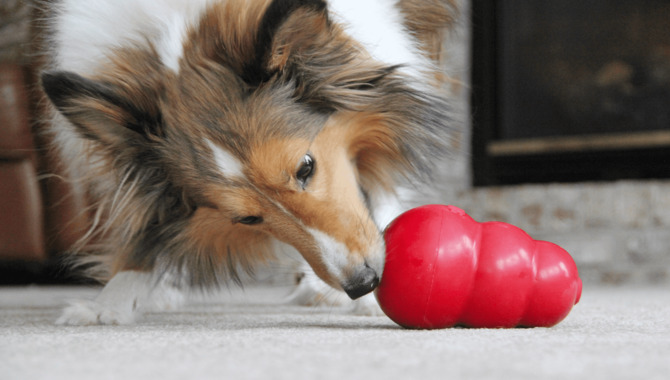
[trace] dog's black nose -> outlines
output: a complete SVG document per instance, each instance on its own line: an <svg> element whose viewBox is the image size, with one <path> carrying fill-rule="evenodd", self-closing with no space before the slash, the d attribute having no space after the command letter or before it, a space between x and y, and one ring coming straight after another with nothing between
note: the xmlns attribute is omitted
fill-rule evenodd
<svg viewBox="0 0 670 380"><path fill-rule="evenodd" d="M343 289L351 299L357 299L373 291L378 285L380 280L375 270L367 266L362 270L360 271L347 282L343 285Z"/></svg>

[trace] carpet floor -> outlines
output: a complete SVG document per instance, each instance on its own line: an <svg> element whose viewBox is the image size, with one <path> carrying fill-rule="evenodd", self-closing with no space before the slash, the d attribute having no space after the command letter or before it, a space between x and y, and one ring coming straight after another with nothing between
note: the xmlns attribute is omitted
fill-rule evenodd
<svg viewBox="0 0 670 380"><path fill-rule="evenodd" d="M215 298L192 303L178 311L147 314L132 326L96 326L74 327L53 325L60 309L69 298L93 298L98 289L82 287L0 287L0 380L37 379L292 379L385 379L670 379L670 288L613 288L585 286L581 301L564 321L552 328L506 329L472 329L456 328L428 331L404 330L385 317L362 317L348 314L345 308L329 307L310 308L284 304L287 288L249 287L242 291L225 292Z"/></svg>

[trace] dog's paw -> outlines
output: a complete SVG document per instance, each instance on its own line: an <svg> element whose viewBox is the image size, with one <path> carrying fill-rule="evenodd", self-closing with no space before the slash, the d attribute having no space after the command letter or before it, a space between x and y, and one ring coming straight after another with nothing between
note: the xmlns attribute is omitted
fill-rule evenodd
<svg viewBox="0 0 670 380"><path fill-rule="evenodd" d="M134 322L134 318L132 313L125 312L107 307L93 301L74 301L64 309L60 317L57 319L56 324L61 325L83 326L86 325L119 325L130 324Z"/></svg>
<svg viewBox="0 0 670 380"><path fill-rule="evenodd" d="M350 302L348 297L342 292L333 289L324 284L316 286L308 285L303 282L301 282L287 298L287 302L290 304L304 306L343 306Z"/></svg>
<svg viewBox="0 0 670 380"><path fill-rule="evenodd" d="M287 300L289 304L304 306L342 306L346 305L350 302L348 297L342 292L334 289L321 280L309 268L299 273L299 281L293 292L289 295Z"/></svg>
<svg viewBox="0 0 670 380"><path fill-rule="evenodd" d="M351 301L344 292L336 290L332 288L322 281L308 268L300 272L298 285L287 299L290 304L305 306L320 306L345 307L346 312L354 315L365 316L382 316L384 314L377 302L373 293L369 294L355 301Z"/></svg>
<svg viewBox="0 0 670 380"><path fill-rule="evenodd" d="M146 301L146 310L157 312L164 311L175 311L180 309L187 302L187 295L180 290L175 288L165 287L166 288L157 289L152 295L150 299Z"/></svg>
<svg viewBox="0 0 670 380"><path fill-rule="evenodd" d="M351 311L351 313L355 315L366 316L385 316L374 295L375 294L369 294L357 300L353 301L353 305Z"/></svg>

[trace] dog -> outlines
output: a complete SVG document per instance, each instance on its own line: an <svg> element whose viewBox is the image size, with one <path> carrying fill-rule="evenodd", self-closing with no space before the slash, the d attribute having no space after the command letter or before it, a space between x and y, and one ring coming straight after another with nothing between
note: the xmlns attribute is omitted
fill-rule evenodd
<svg viewBox="0 0 670 380"><path fill-rule="evenodd" d="M385 247L382 232L387 223L403 209L396 189L428 183L447 148L452 120L448 99L439 89L442 75L434 62L440 53L440 39L456 12L451 0L59 0L47 5L47 62L41 74L41 85L49 106L49 131L75 189L91 206L91 229L74 248L76 261L90 276L107 282L96 300L73 303L63 311L58 324L129 324L151 304L167 307L181 302L188 289L209 290L231 281L240 282L240 272L272 259L278 250L295 249L314 272L311 276L355 299L369 299L383 272ZM310 279L295 298L307 304L320 286Z"/></svg>

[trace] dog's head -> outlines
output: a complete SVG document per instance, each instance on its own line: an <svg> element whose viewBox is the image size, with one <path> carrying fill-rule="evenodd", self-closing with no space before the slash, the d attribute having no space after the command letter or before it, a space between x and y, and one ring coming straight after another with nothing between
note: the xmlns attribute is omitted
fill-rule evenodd
<svg viewBox="0 0 670 380"><path fill-rule="evenodd" d="M96 77L85 78L71 72L52 72L42 75L44 89L55 106L93 147L90 154L102 160L119 184L110 194L132 194L128 202L115 202L124 210L108 212L117 228L127 231L116 249L125 250L126 266L153 266L158 258L191 271L194 283L206 285L217 279L212 273L264 256L273 237L296 248L324 281L356 298L374 289L384 266L384 242L370 210L369 194L392 191L397 180L428 173L446 141L447 108L441 99L421 90L395 68L376 62L336 24L329 19L324 1L274 1L258 2L231 1L210 7L198 24L187 31L177 71L164 65L159 50L150 45L119 49Z"/></svg>

